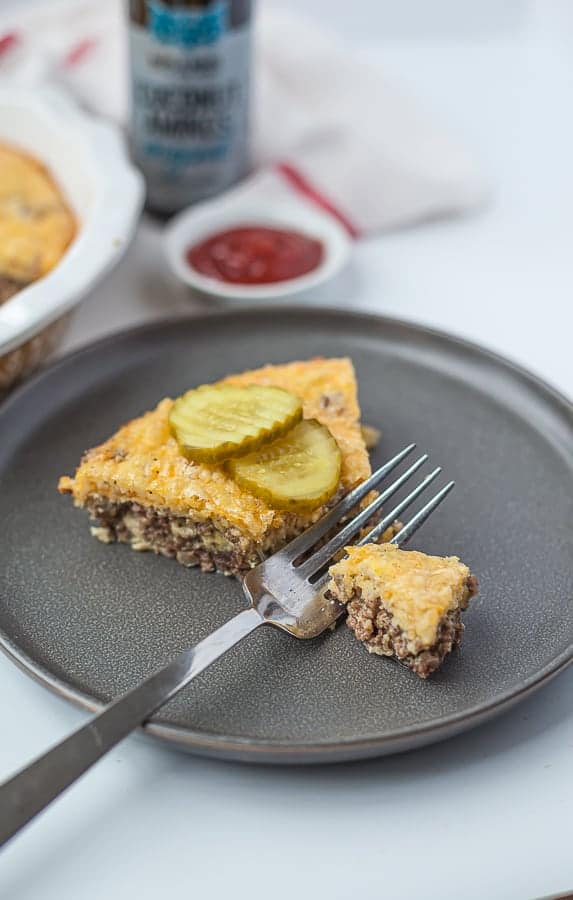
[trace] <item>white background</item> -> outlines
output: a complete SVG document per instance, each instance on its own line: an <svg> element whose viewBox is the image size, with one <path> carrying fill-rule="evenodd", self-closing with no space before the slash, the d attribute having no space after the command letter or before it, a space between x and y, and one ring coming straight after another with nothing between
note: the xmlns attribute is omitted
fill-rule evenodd
<svg viewBox="0 0 573 900"><path fill-rule="evenodd" d="M135 737L125 742L4 851L0 859L1 900L88 900L168 897L331 898L533 898L573 888L572 816L573 800L573 670L500 720L447 743L400 757L330 768L273 769L212 762L185 756ZM392 0L290 0L289 7L310 11L340 30L360 53L373 54L472 145L492 177L496 195L488 209L474 218L431 225L364 242L356 248L353 267L322 300L423 321L475 339L520 361L573 396L572 330L573 326L573 3L566 2ZM119 269L86 302L74 320L66 346L71 347L131 322L200 308L166 274L158 245L159 228L147 221ZM4 777L85 720L85 715L50 695L0 657L0 777Z"/></svg>

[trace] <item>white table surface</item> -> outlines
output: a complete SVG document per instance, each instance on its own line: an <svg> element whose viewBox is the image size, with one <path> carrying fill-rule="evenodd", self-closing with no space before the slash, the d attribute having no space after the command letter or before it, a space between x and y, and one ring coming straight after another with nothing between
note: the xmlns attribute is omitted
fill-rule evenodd
<svg viewBox="0 0 573 900"><path fill-rule="evenodd" d="M573 802L573 669L501 719L457 739L407 755L344 766L302 769L249 767L189 757L136 737L123 743L5 850L0 861L0 896L5 900L86 900L176 897L292 900L292 896L345 898L532 898L573 888L572 816ZM490 171L496 190L494 203L476 218L427 226L365 242L356 248L353 267L322 301L419 320L477 340L521 362L573 396L572 332L573 116L571 105L573 10L566 2L534 6L514 0L493 16L494 3L477 4L433 3L450 31L423 12L419 33L409 12L426 8L410 1L402 17L387 3L364 2L358 18L356 7L316 0L312 3L357 44L385 60L388 70L408 84L472 142ZM167 277L158 246L159 227L144 221L125 261L80 308L67 339L68 348L132 323L199 308ZM41 688L2 657L0 661L0 779L83 722L86 715Z"/></svg>

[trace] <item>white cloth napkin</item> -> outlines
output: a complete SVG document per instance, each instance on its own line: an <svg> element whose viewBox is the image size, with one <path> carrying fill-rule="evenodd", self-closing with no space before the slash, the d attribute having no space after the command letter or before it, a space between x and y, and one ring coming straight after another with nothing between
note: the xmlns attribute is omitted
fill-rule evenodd
<svg viewBox="0 0 573 900"><path fill-rule="evenodd" d="M253 157L256 167L265 170L265 177L251 179L249 190L260 196L273 183L272 195L296 193L336 215L355 236L406 226L424 220L464 213L482 205L489 195L487 180L465 146L387 79L382 67L361 61L358 54L311 21L264 4L258 4L256 32ZM123 3L119 0L56 0L0 17L0 77L31 83L48 80L64 82L87 107L123 122L127 114L127 54Z"/></svg>

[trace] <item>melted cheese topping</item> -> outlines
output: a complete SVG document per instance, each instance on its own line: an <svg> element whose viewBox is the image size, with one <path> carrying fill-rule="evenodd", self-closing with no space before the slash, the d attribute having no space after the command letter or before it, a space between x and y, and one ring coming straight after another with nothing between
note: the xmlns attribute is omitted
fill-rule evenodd
<svg viewBox="0 0 573 900"><path fill-rule="evenodd" d="M60 478L59 491L72 493L76 504L82 506L90 495L99 495L114 501L134 501L142 505L165 508L179 515L198 514L205 518L215 517L229 522L260 542L270 530L282 528L286 521L293 523L293 515L273 509L260 499L241 489L219 465L199 464L188 461L181 453L176 441L169 433L168 416L173 401L167 397L151 412L126 424L106 442L85 454L74 478ZM360 412L353 366L349 359L317 359L309 361L270 366L224 379L235 384L268 384L285 388L302 398L304 417L317 419L328 427L339 445L342 455L341 484L349 489L370 475L370 463L360 429ZM321 509L296 518L300 530L323 513Z"/></svg>
<svg viewBox="0 0 573 900"><path fill-rule="evenodd" d="M8 277L24 284L33 281L49 272L59 261L75 235L75 221L58 188L45 168L33 158L13 148L0 144L0 275Z"/></svg>
<svg viewBox="0 0 573 900"><path fill-rule="evenodd" d="M330 569L330 575L343 585L344 595L349 598L354 588L359 586L365 598L374 595L381 598L382 604L393 616L397 624L406 634L409 640L418 640L422 646L429 647L434 643L439 624L445 613L459 605L467 596L468 591L466 582L471 570L456 557L441 558L414 551L404 551L391 544L369 544L359 547L346 547L347 557Z"/></svg>

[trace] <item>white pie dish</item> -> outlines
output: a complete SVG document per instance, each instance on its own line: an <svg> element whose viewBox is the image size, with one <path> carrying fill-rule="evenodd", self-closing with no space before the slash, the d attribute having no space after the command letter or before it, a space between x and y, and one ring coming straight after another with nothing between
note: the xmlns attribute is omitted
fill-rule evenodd
<svg viewBox="0 0 573 900"><path fill-rule="evenodd" d="M78 233L63 258L49 274L24 288L0 306L0 391L36 367L58 339L66 316L92 288L122 257L134 232L143 203L144 189L142 176L130 163L121 133L115 125L94 118L83 111L65 94L54 88L36 88L32 90L5 83L0 89L0 141L22 149L47 166L77 218Z"/></svg>

